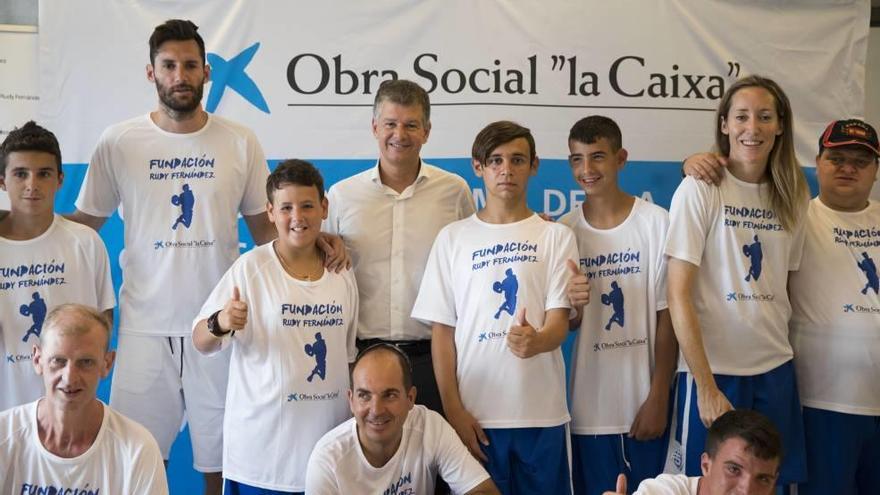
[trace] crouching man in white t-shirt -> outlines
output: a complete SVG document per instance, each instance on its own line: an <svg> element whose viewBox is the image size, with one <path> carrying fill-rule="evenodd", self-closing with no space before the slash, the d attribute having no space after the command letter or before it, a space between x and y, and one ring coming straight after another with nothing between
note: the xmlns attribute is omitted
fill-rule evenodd
<svg viewBox="0 0 880 495"><path fill-rule="evenodd" d="M380 493L419 494L434 493L434 483L438 474L446 481L454 494L500 494L486 471L469 452L450 425L437 413L415 403L416 388L412 386L412 372L408 357L394 345L382 343L367 348L359 355L352 368L349 402L354 417L329 432L317 443L309 459L306 478L306 493L313 495L348 493Z"/></svg>
<svg viewBox="0 0 880 495"><path fill-rule="evenodd" d="M19 406L0 413L0 493L59 493L169 494L162 458L156 441L144 427L129 419L97 400L96 393L99 382L109 374L116 354L109 350L110 326L105 316L93 308L75 304L64 304L50 311L43 324L40 345L34 345L32 362L37 374L42 377L46 395L37 401Z"/></svg>
<svg viewBox="0 0 880 495"><path fill-rule="evenodd" d="M779 432L765 416L752 410L730 410L717 419L708 430L705 450L701 457L702 476L690 477L684 474L662 474L656 478L643 481L632 495L722 495L731 493L753 495L768 495L774 492L783 453ZM616 492L605 492L605 495L626 494L626 477L619 475Z"/></svg>

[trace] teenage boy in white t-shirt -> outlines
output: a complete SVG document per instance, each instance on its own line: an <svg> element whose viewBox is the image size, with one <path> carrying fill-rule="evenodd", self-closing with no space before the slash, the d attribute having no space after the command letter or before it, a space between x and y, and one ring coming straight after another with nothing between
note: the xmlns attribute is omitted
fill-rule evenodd
<svg viewBox="0 0 880 495"><path fill-rule="evenodd" d="M570 305L566 292L566 260L578 260L574 237L569 227L544 221L527 207L526 190L529 178L537 172L538 162L533 138L529 130L512 122L492 122L477 135L471 152L475 174L483 179L486 192L486 206L474 215L446 226L434 242L412 317L433 323L432 348L435 372L446 416L472 454L483 461L502 493L571 493L566 424L570 419L566 405L563 361L559 347L566 337Z"/></svg>
<svg viewBox="0 0 880 495"><path fill-rule="evenodd" d="M34 401L43 394L42 382L31 366L31 349L40 343L42 327L48 311L62 303L79 303L99 308L111 322L115 300L107 252L101 239L93 230L70 221L54 213L55 197L63 182L60 148L54 134L30 120L21 127L11 131L0 146L0 189L9 193L10 211L0 213L0 329L1 336L0 345L6 363L0 369L0 410Z"/></svg>
<svg viewBox="0 0 880 495"><path fill-rule="evenodd" d="M312 449L321 436L350 416L345 399L349 385L348 364L356 358L355 337L358 306L357 290L353 274L348 269L338 274L324 268L324 256L317 245L322 220L326 218L328 202L320 173L309 163L298 159L281 162L267 179L268 215L277 230L278 238L241 256L219 281L193 323L193 344L203 354L213 354L232 344L224 426L223 465L225 494L269 493L299 493L304 491L306 466Z"/></svg>
<svg viewBox="0 0 880 495"><path fill-rule="evenodd" d="M559 222L572 228L577 239L583 273L572 264L570 286L572 304L583 317L572 320L572 326L580 328L573 351L570 387L572 422L573 485L575 493L597 495L614 487L618 473L625 473L634 486L662 472L665 459L669 398L678 350L666 304L665 259L664 252L669 214L662 208L626 193L618 186L618 173L624 167L627 157L618 125L611 118L595 115L578 120L569 133L569 162L576 181L586 194L584 204L560 218ZM590 290L597 294L597 300L584 306Z"/></svg>

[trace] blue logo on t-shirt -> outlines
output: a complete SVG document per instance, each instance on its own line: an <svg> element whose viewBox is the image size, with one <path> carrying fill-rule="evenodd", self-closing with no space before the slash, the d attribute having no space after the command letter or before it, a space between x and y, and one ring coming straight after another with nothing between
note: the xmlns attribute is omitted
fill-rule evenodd
<svg viewBox="0 0 880 495"><path fill-rule="evenodd" d="M620 327L624 327L624 295L617 282L618 281L611 281L611 289L609 293L601 295L601 301L603 305L611 306L613 310L613 314L605 327L605 331L610 331L611 323L617 323Z"/></svg>
<svg viewBox="0 0 880 495"><path fill-rule="evenodd" d="M47 307L45 301L37 291L32 294L32 301L28 304L22 304L20 307L20 314L26 317L31 317L33 322L32 326L26 332L22 340L26 343L31 335L39 338L44 320L47 312Z"/></svg>
<svg viewBox="0 0 880 495"><path fill-rule="evenodd" d="M751 265L748 273L744 281L758 280L761 274L763 257L762 246L756 234L755 234L753 243L744 245L742 249L745 256L751 260Z"/></svg>
<svg viewBox="0 0 880 495"><path fill-rule="evenodd" d="M493 287L493 291L497 293L503 293L504 300L493 317L498 320L503 310L513 316L516 310L518 287L518 281L512 269L509 268L505 270L506 276L503 280L494 282Z"/></svg>
<svg viewBox="0 0 880 495"><path fill-rule="evenodd" d="M179 224L183 224L187 229L191 226L194 202L194 195L188 184L183 184L183 191L178 195L172 195L171 202L173 205L181 207L181 214L176 220L172 227L173 231Z"/></svg>
<svg viewBox="0 0 880 495"><path fill-rule="evenodd" d="M307 377L307 381L310 383L316 374L321 380L324 380L326 375L326 359L327 351L326 342L322 337L321 333L317 332L315 335L315 342L311 344L306 344L304 348L306 355L315 357L316 365L309 376Z"/></svg>
<svg viewBox="0 0 880 495"><path fill-rule="evenodd" d="M873 260L868 256L867 252L862 252L863 259L857 263L858 267L864 272L867 279L867 282L865 286L861 291L862 294L867 294L868 289L872 289L876 295L880 289L880 278L879 280L876 266Z"/></svg>

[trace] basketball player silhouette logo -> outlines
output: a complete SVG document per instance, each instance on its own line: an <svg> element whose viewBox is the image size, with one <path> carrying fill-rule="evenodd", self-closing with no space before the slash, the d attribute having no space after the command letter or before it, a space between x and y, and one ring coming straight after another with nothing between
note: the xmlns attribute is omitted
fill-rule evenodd
<svg viewBox="0 0 880 495"><path fill-rule="evenodd" d="M183 184L182 191L179 195L172 195L171 202L172 204L181 208L181 213L172 226L173 231L180 224L189 229L192 221L193 209L195 200L194 195L188 184Z"/></svg>
<svg viewBox="0 0 880 495"><path fill-rule="evenodd" d="M757 235L753 235L754 243L744 245L742 249L745 256L750 259L751 263L747 276L745 277L745 281L758 280L761 274L763 257L762 245Z"/></svg>
<svg viewBox="0 0 880 495"><path fill-rule="evenodd" d="M32 325L26 332L22 340L23 342L27 342L31 335L39 338L41 333L42 326L47 312L47 306L44 300L37 291L32 294L32 301L28 304L22 304L20 307L20 315L32 318Z"/></svg>
<svg viewBox="0 0 880 495"><path fill-rule="evenodd" d="M613 314L604 328L606 331L610 331L612 323L617 323L620 327L624 327L624 295L617 282L618 281L611 281L611 289L609 293L601 295L601 301L603 305L612 306Z"/></svg>
<svg viewBox="0 0 880 495"><path fill-rule="evenodd" d="M862 252L863 259L856 264L864 273L867 279L867 282L865 286L860 292L865 295L870 288L876 295L880 289L880 278L879 280L876 266L873 260L868 256L867 252Z"/></svg>
<svg viewBox="0 0 880 495"><path fill-rule="evenodd" d="M509 268L505 270L506 275L503 280L494 282L493 287L493 292L503 294L504 300L494 315L494 319L499 319L502 312L506 312L513 317L515 312L517 303L518 281L512 269Z"/></svg>
<svg viewBox="0 0 880 495"><path fill-rule="evenodd" d="M326 376L326 359L327 351L326 342L319 331L315 335L315 341L311 344L306 344L304 348L306 354L315 358L316 362L315 367L307 378L308 383L317 375L322 380L324 380Z"/></svg>

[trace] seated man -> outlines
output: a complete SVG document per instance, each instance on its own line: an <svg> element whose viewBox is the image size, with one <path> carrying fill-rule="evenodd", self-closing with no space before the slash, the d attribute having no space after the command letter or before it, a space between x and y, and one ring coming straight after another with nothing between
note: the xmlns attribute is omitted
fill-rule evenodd
<svg viewBox="0 0 880 495"><path fill-rule="evenodd" d="M116 354L109 350L110 327L105 317L95 309L77 304L66 304L57 307L48 314L44 322L40 344L33 347L33 366L45 385L45 396L39 400L10 409L0 414L0 493L71 493L168 494L165 471L157 443L145 428L120 414L96 399L98 383L109 374Z"/></svg>
<svg viewBox="0 0 880 495"><path fill-rule="evenodd" d="M412 372L408 357L394 345L381 343L367 348L357 358L352 368L351 385L348 395L353 418L343 423L323 436L314 449L308 463L306 478L306 493L313 495L349 493L374 493L425 494L434 493L435 480L438 474L448 483L453 493L476 494L500 494L484 468L469 453L450 425L437 413L415 403L416 388L412 386Z"/></svg>
<svg viewBox="0 0 880 495"><path fill-rule="evenodd" d="M782 444L778 431L766 417L754 410L730 410L717 419L708 430L705 450L701 457L702 476L690 477L683 474L661 474L657 478L644 480L633 495L720 495L730 493L739 493L753 495L768 495L774 493L776 481L782 459ZM626 478L622 475L618 479L617 492L606 492L605 495L626 494Z"/></svg>

